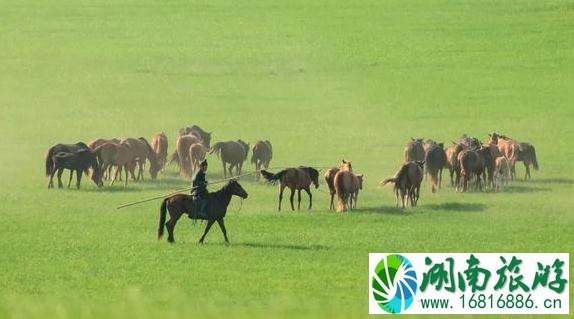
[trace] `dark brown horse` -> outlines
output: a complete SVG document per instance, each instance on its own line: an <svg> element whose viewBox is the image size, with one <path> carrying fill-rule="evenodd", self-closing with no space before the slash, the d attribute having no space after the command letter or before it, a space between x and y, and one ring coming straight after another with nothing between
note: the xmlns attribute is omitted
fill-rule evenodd
<svg viewBox="0 0 574 319"><path fill-rule="evenodd" d="M45 172L46 176L50 176L52 174L54 165L53 160L53 156L60 152L67 153L74 153L83 150L89 149L89 146L82 142L78 142L74 144L57 144L49 148L46 155L45 160ZM68 188L70 186L73 175L73 170L71 170L70 173Z"/></svg>
<svg viewBox="0 0 574 319"><path fill-rule="evenodd" d="M423 144L423 140L424 139L420 138L415 139L411 137L411 141L405 145L404 152L404 160L405 162L416 161L423 161L424 159L425 153Z"/></svg>
<svg viewBox="0 0 574 319"><path fill-rule="evenodd" d="M240 176L241 172L243 163L246 160L249 149L249 144L240 139L236 141L219 142L214 144L210 152L210 154L216 153L222 162L223 168L224 178L228 177L227 176L227 171L226 164L229 164L229 175L233 177L233 168L236 167L236 174Z"/></svg>
<svg viewBox="0 0 574 319"><path fill-rule="evenodd" d="M471 177L476 177L476 184L475 188L478 190L482 190L482 185L481 180L484 180L486 170L489 164L488 163L492 161L489 146L483 146L479 149L475 150L467 149L458 154L459 165L461 170L462 181L458 188L458 189L465 193L468 189L468 184L470 181Z"/></svg>
<svg viewBox="0 0 574 319"><path fill-rule="evenodd" d="M233 195L238 196L243 199L247 198L248 194L236 180L232 180L219 190L208 195L208 218L204 219L207 223L205 230L199 241L202 245L206 236L215 221L218 223L224 235L225 242L229 243L226 230L224 223L224 219L230 202ZM168 231L168 242L172 243L175 242L174 234L174 230L178 220L183 214L188 214L194 219L200 219L195 213L192 195L182 194L177 194L163 200L160 210L158 234L158 239L162 238L164 231L164 226ZM166 217L168 211L171 218L166 222Z"/></svg>
<svg viewBox="0 0 574 319"><path fill-rule="evenodd" d="M58 183L58 187L62 189L63 185L61 179L64 168L76 172L77 180L76 186L79 190L81 182L82 172L89 176L89 169L92 168L92 179L98 187L102 186L101 172L96 155L90 149L82 149L74 153L60 152L52 156L53 167L50 174L50 180L47 188L53 188L53 178L55 173L57 172ZM70 174L70 179L68 186L69 188L73 174Z"/></svg>
<svg viewBox="0 0 574 319"><path fill-rule="evenodd" d="M523 142L519 143L519 147L518 160L523 162L526 170L524 179L526 180L531 178L530 169L531 164L535 170L539 170L539 165L537 160L536 153L534 145L529 143Z"/></svg>
<svg viewBox="0 0 574 319"><path fill-rule="evenodd" d="M270 141L266 140L264 141L260 141L256 142L252 149L251 163L255 165L255 168L257 172L257 177L260 178L260 169L268 169L273 156L272 146Z"/></svg>
<svg viewBox="0 0 574 319"><path fill-rule="evenodd" d="M314 184L317 189L319 185L318 179L319 173L315 168L301 166L296 168L287 168L275 174L262 170L261 173L264 178L271 183L279 181L280 192L279 195L279 203L278 210L281 211L281 204L282 202L284 189L287 187L291 190L290 199L291 207L293 211L295 210L294 205L294 198L295 190L298 190L298 209L300 209L301 199L301 190L305 190L309 197L309 205L308 209L312 209L312 196L309 185Z"/></svg>

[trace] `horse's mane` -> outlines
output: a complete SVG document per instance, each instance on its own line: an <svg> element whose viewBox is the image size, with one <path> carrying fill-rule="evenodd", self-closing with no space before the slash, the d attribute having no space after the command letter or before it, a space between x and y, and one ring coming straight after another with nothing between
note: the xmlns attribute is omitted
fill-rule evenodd
<svg viewBox="0 0 574 319"><path fill-rule="evenodd" d="M311 167L306 167L302 166L299 168L306 170L309 175L310 176L312 180L318 180L319 174L318 170L315 169Z"/></svg>
<svg viewBox="0 0 574 319"><path fill-rule="evenodd" d="M144 143L146 147L148 152L148 156L150 159L150 161L158 162L157 161L156 155L148 141L143 137L139 137L139 140Z"/></svg>

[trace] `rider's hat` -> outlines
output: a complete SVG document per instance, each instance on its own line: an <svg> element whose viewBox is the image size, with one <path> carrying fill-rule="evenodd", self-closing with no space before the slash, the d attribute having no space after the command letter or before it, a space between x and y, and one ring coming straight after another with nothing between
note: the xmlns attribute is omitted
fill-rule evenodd
<svg viewBox="0 0 574 319"><path fill-rule="evenodd" d="M200 166L207 166L208 164L207 159L205 159L200 162Z"/></svg>

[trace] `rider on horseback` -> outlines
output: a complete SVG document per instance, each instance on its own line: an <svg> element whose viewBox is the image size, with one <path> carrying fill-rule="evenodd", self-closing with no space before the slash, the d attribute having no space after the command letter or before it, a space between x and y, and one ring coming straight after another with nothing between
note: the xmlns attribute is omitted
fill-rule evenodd
<svg viewBox="0 0 574 319"><path fill-rule="evenodd" d="M191 193L195 202L195 206L198 210L196 216L189 215L189 218L195 218L208 219L207 205L208 207L208 197L209 193L207 187L206 173L208 166L207 160L205 158L200 164L200 169L195 175L192 180L192 188Z"/></svg>

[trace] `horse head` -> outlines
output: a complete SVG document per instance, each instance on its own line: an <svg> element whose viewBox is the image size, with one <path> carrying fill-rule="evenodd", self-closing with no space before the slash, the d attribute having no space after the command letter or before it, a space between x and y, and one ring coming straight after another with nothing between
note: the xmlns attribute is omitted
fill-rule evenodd
<svg viewBox="0 0 574 319"><path fill-rule="evenodd" d="M356 175L357 178L359 182L359 189L362 190L363 188L363 183L364 175L362 174L358 174L360 175Z"/></svg>
<svg viewBox="0 0 574 319"><path fill-rule="evenodd" d="M306 167L306 169L312 182L315 186L315 188L318 188L319 186L319 172L315 169L311 167Z"/></svg>
<svg viewBox="0 0 574 319"><path fill-rule="evenodd" d="M351 161L347 161L344 159L343 159L339 167L341 171L348 171L352 172L352 165Z"/></svg>
<svg viewBox="0 0 574 319"><path fill-rule="evenodd" d="M246 199L248 196L248 194L238 181L236 179L232 179L227 185L232 195L235 195L241 197L242 199Z"/></svg>

